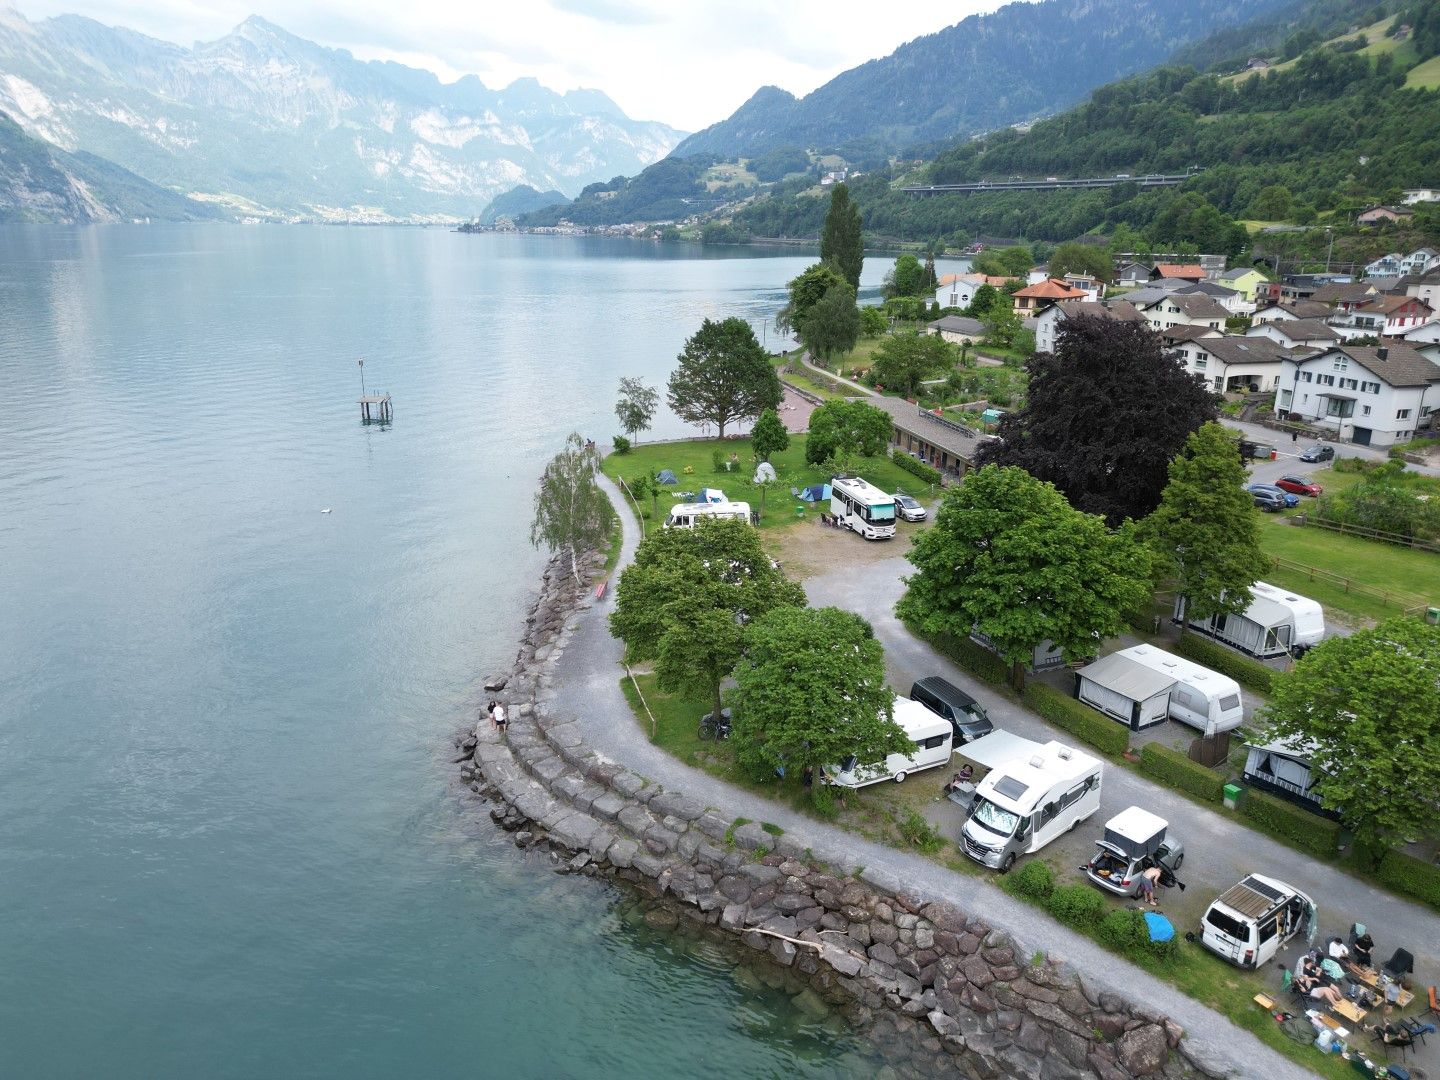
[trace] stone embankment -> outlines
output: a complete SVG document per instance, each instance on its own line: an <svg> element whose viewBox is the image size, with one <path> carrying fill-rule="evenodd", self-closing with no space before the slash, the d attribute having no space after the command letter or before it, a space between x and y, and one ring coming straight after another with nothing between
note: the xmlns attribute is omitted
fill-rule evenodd
<svg viewBox="0 0 1440 1080"><path fill-rule="evenodd" d="M862 1026L913 1035L919 1049L899 1070L913 1075L1116 1080L1144 1076L1221 1076L1182 1041L1180 1026L1063 965L1026 955L1010 934L938 897L917 895L883 875L847 864L844 854L805 849L755 823L739 822L676 791L669 791L587 749L574 721L546 711L575 616L591 604L590 592L553 560L546 571L513 671L488 681L486 690L507 705L510 729L501 735L483 717L474 734L460 735L462 779L495 803L490 816L525 846L545 842L562 852L570 870L622 879L700 924L728 932L808 981L814 992Z"/></svg>

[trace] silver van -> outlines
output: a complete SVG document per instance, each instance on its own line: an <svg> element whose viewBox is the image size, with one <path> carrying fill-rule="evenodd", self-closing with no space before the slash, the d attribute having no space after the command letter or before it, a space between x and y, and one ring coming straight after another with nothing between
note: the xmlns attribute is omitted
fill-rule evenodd
<svg viewBox="0 0 1440 1080"><path fill-rule="evenodd" d="M1284 944L1297 935L1308 935L1316 917L1315 903L1306 895L1283 882L1253 873L1230 888L1209 906L1202 920L1201 944L1210 951L1239 967L1255 969L1272 959Z"/></svg>
<svg viewBox="0 0 1440 1080"><path fill-rule="evenodd" d="M951 722L956 747L992 733L993 726L983 706L972 697L940 676L922 678L911 686L910 698Z"/></svg>

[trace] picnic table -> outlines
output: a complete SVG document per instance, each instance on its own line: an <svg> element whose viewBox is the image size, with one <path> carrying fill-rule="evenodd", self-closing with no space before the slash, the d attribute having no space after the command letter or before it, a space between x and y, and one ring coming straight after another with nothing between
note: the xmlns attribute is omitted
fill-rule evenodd
<svg viewBox="0 0 1440 1080"><path fill-rule="evenodd" d="M1389 1001L1392 987L1395 994L1394 1003L1402 1011L1414 1001L1414 994L1397 983L1393 983L1388 979L1383 980L1376 970L1349 964L1347 970L1350 978Z"/></svg>
<svg viewBox="0 0 1440 1080"><path fill-rule="evenodd" d="M1356 1004L1347 1000L1339 1003L1333 1008L1333 1012L1354 1024L1361 1025L1367 1012Z"/></svg>

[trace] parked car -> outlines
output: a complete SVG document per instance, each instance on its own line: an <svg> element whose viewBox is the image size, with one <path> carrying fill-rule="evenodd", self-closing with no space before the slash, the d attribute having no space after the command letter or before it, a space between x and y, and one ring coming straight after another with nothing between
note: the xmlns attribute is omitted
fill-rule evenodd
<svg viewBox="0 0 1440 1080"><path fill-rule="evenodd" d="M1252 497L1256 506L1265 512L1280 512L1286 508L1286 497L1284 492L1276 491L1253 491Z"/></svg>
<svg viewBox="0 0 1440 1080"><path fill-rule="evenodd" d="M1247 486L1246 490L1253 495L1262 492L1272 493L1278 495L1284 499L1284 507L1291 508L1299 505L1299 496L1285 491L1273 485L1255 483Z"/></svg>
<svg viewBox="0 0 1440 1080"><path fill-rule="evenodd" d="M910 697L951 723L956 747L990 734L994 729L984 707L971 696L941 677L932 676L920 679L912 685Z"/></svg>
<svg viewBox="0 0 1440 1080"><path fill-rule="evenodd" d="M897 511L902 520L914 522L926 520L928 514L927 509L915 499L902 493L895 493L895 500Z"/></svg>
<svg viewBox="0 0 1440 1080"><path fill-rule="evenodd" d="M1335 456L1334 447L1326 444L1317 444L1306 449L1300 456L1301 461L1309 463L1315 463L1333 460Z"/></svg>
<svg viewBox="0 0 1440 1080"><path fill-rule="evenodd" d="M1135 805L1114 816L1105 826L1104 838L1096 842L1097 851L1086 867L1086 875L1091 882L1105 890L1122 896L1135 897L1140 894L1140 876L1144 870L1157 866L1172 876L1178 872L1184 860L1183 844L1167 835L1167 822Z"/></svg>
<svg viewBox="0 0 1440 1080"><path fill-rule="evenodd" d="M1296 494L1317 497L1324 491L1321 485L1314 483L1307 478L1293 475L1286 475L1275 481L1275 486L1282 490Z"/></svg>

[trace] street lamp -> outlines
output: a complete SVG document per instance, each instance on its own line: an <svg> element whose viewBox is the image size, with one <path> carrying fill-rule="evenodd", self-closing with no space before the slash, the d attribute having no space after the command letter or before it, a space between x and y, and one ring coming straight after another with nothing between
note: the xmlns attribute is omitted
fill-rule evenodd
<svg viewBox="0 0 1440 1080"><path fill-rule="evenodd" d="M1330 226L1326 226L1327 240L1327 256L1325 266L1325 272L1328 276L1331 264L1331 256L1333 249L1333 228Z"/></svg>

